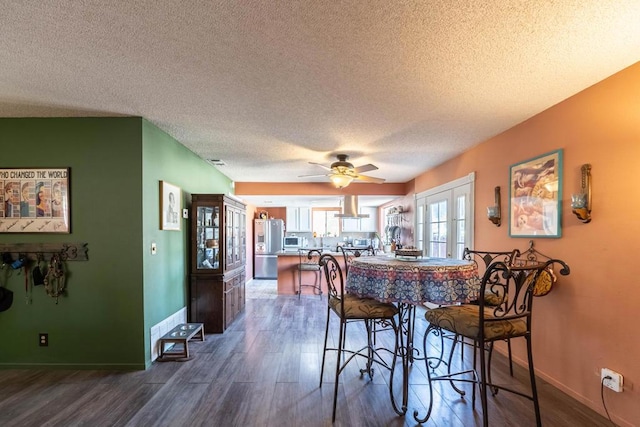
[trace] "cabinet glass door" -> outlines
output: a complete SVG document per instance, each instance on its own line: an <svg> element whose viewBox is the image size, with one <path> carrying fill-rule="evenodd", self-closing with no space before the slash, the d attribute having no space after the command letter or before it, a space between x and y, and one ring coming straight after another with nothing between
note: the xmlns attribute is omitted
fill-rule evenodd
<svg viewBox="0 0 640 427"><path fill-rule="evenodd" d="M233 217L234 217L233 224L233 259L234 265L240 265L241 256L240 245L241 247L240 219L241 215L239 210L234 210Z"/></svg>
<svg viewBox="0 0 640 427"><path fill-rule="evenodd" d="M234 257L233 250L234 252L233 241L233 223L234 219L233 214L233 209L227 205L225 208L225 222L226 226L225 235L226 242L225 243L226 258L225 262L226 266L226 269L232 269L234 265Z"/></svg>
<svg viewBox="0 0 640 427"><path fill-rule="evenodd" d="M198 206L196 209L196 225L197 223L196 235L197 261L196 265L197 269L220 269L220 233L219 226L220 214L218 206Z"/></svg>
<svg viewBox="0 0 640 427"><path fill-rule="evenodd" d="M240 216L240 249L241 255L240 257L241 265L244 265L246 261L246 248L247 244L246 237L246 215L243 210Z"/></svg>

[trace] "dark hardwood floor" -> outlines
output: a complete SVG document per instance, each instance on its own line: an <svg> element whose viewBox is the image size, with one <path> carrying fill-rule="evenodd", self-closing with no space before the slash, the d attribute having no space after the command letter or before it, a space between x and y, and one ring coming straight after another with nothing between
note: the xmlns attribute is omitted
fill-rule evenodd
<svg viewBox="0 0 640 427"><path fill-rule="evenodd" d="M192 360L184 362L156 362L148 371L126 372L76 370L0 370L0 426L324 426L331 425L331 411L335 362L335 353L329 355L323 388L318 388L326 314L326 297L310 296L274 296L275 282L255 281L247 285L247 305L245 313L223 335L206 335L206 342L191 341ZM336 426L415 426L412 414L415 408L423 415L428 393L424 362L416 362L411 370L409 410L405 417L397 416L390 405L388 386L389 372L377 368L373 380L359 377L360 360L351 363L341 376ZM539 379L538 383L543 425L551 427L612 426L609 421ZM481 426L481 412L479 399L473 411L470 397L461 400L446 382L436 384L434 413L426 426ZM532 403L527 400L501 392L497 397L489 397L490 426L535 426ZM349 325L347 346L356 345L365 339L360 325ZM494 378L509 380L504 358L497 355L494 367ZM421 335L426 326L423 316L418 315L417 342L422 343ZM526 385L526 372L516 366L516 379ZM379 343L390 344L393 338L381 334ZM332 323L332 330L337 332L337 323ZM470 357L471 351L465 351L465 357Z"/></svg>

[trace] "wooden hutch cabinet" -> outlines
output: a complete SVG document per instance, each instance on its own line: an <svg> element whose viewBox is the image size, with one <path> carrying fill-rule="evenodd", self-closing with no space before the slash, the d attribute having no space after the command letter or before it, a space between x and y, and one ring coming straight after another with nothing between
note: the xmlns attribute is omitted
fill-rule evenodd
<svg viewBox="0 0 640 427"><path fill-rule="evenodd" d="M191 265L189 322L204 323L205 332L220 333L224 332L244 308L245 304L246 224L246 210L244 204L225 195L205 194L193 194L191 209Z"/></svg>

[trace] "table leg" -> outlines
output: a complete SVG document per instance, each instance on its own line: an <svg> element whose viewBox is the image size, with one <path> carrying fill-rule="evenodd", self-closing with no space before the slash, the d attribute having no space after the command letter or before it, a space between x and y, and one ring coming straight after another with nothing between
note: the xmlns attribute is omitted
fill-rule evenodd
<svg viewBox="0 0 640 427"><path fill-rule="evenodd" d="M392 405L397 414L402 415L406 413L408 405L409 375L409 365L413 363L414 358L413 339L413 335L415 315L414 305L401 303L398 304L399 314L398 331L396 335L396 353L394 354L393 365L390 377L390 390ZM398 356L401 360L402 372L402 401L401 406L399 406L394 393L394 377Z"/></svg>

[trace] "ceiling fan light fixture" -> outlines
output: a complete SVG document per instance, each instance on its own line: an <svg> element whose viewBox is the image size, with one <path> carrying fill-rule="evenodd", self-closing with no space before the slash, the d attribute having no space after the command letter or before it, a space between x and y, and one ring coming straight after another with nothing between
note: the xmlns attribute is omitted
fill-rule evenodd
<svg viewBox="0 0 640 427"><path fill-rule="evenodd" d="M337 188L343 188L347 186L353 181L353 177L347 175L339 174L332 174L329 178L335 186Z"/></svg>

